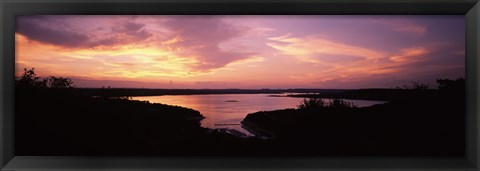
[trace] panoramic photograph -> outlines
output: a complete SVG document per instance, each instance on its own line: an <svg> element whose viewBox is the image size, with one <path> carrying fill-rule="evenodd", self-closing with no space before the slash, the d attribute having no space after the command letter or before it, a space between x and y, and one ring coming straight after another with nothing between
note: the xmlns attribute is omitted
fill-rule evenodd
<svg viewBox="0 0 480 171"><path fill-rule="evenodd" d="M139 15L26 15L16 17L15 36L15 151L17 156L74 155L122 156L293 156L375 156L384 155L421 156L465 156L465 20L463 15L337 15Z"/></svg>

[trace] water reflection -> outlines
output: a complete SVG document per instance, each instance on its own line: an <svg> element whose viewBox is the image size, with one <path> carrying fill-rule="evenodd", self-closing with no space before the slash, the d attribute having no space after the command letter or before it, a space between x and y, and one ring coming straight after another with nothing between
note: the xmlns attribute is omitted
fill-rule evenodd
<svg viewBox="0 0 480 171"><path fill-rule="evenodd" d="M206 118L201 121L201 127L218 129L225 128L234 129L248 135L252 135L249 132L241 127L240 122L244 119L247 114L259 111L266 111L290 108L294 108L301 102L302 98L282 97L272 97L271 94L212 94L208 95L176 95L154 96L133 97L134 100L148 101L152 103L158 103L181 106L197 110ZM347 100L359 107L368 106L384 102L359 100Z"/></svg>

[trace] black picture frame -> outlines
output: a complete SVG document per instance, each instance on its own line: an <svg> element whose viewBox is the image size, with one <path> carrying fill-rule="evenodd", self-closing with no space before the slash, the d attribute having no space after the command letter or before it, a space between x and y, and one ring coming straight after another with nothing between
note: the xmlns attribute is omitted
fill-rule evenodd
<svg viewBox="0 0 480 171"><path fill-rule="evenodd" d="M0 0L0 34L1 42L0 51L1 55L0 68L0 170L51 170L55 169L66 170L104 169L157 170L304 170L349 170L356 169L383 170L387 169L440 170L480 170L479 131L480 113L480 69L480 55L479 51L480 35L480 5L478 0L296 0L231 0L227 1L217 0L45 0ZM215 14L246 15L306 15L368 15L435 15L439 14L452 15L465 15L466 27L466 152L465 157L403 157L399 156L355 157L257 157L242 158L236 157L103 157L55 156L15 156L14 127L14 108L15 38L15 15L69 15L120 15L132 14L141 15L150 14L173 15L211 15Z"/></svg>

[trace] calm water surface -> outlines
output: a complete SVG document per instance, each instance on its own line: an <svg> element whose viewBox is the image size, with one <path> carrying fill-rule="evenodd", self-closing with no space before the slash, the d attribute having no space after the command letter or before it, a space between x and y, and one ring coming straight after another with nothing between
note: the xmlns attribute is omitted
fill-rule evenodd
<svg viewBox="0 0 480 171"><path fill-rule="evenodd" d="M198 111L206 118L201 121L201 126L203 127L216 129L225 128L234 129L248 135L253 135L241 127L240 122L244 119L247 114L259 111L266 111L290 108L295 108L301 102L302 98L282 97L269 97L273 94L212 94L210 95L175 95L151 96L133 97L133 100L137 100L148 101L152 103L159 103L171 105L175 105L190 108ZM385 102L358 100L348 100L358 107L363 107Z"/></svg>

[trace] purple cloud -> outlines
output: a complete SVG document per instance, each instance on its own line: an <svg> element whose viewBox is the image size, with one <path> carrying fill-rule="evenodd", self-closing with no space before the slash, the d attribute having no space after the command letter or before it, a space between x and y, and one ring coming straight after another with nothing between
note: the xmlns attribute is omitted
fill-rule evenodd
<svg viewBox="0 0 480 171"><path fill-rule="evenodd" d="M122 44L126 44L134 42L139 42L147 39L153 36L153 34L145 29L145 24L130 22L132 21L127 21L118 26L113 26L110 33L113 36L109 36L109 37L96 40L92 40L84 46L90 47L103 46L109 46ZM123 35L128 35L126 36Z"/></svg>
<svg viewBox="0 0 480 171"><path fill-rule="evenodd" d="M144 40L154 35L145 29L145 24L137 23L130 21L126 21L118 25L109 26L112 28L101 28L101 30L110 30L109 36L99 36L102 38L97 38L91 33L85 30L79 31L72 31L75 30L80 30L71 25L69 25L67 21L68 17L54 16L20 16L22 17L17 17L16 32L21 34L33 40L65 47L74 48L89 48L99 46L107 46L132 43Z"/></svg>
<svg viewBox="0 0 480 171"><path fill-rule="evenodd" d="M112 30L117 34L125 34L131 37L135 40L144 40L152 36L152 33L148 32L145 28L144 30L145 24L130 22L132 21L128 21L124 23L119 27L113 27Z"/></svg>
<svg viewBox="0 0 480 171"><path fill-rule="evenodd" d="M228 24L223 22L221 17L209 16L194 17L188 16L190 17L175 17L164 23L175 32L176 36L181 36L183 41L179 42L178 45L184 47L192 47L192 54L198 55L198 59L200 62L193 66L195 69L206 70L222 67L232 62L248 58L254 53L246 52L238 52L224 51L220 48L220 44L242 35L248 29Z"/></svg>
<svg viewBox="0 0 480 171"><path fill-rule="evenodd" d="M16 32L28 37L33 40L57 45L73 47L80 46L84 44L89 39L87 35L71 31L65 30L58 26L54 24L48 26L41 23L46 21L50 18L39 16L23 16L17 17L16 24Z"/></svg>

